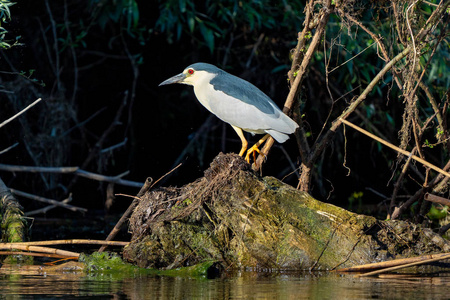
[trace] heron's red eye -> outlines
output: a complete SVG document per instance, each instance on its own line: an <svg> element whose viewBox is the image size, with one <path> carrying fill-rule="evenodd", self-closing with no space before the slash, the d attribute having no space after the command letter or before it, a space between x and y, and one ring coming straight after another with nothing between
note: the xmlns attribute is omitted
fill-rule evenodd
<svg viewBox="0 0 450 300"><path fill-rule="evenodd" d="M192 75L194 72L194 70L193 69L189 69L188 72L188 74Z"/></svg>

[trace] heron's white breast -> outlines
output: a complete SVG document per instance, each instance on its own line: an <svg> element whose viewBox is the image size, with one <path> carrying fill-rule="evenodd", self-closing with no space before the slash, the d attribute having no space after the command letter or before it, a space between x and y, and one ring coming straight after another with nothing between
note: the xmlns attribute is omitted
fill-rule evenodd
<svg viewBox="0 0 450 300"><path fill-rule="evenodd" d="M214 89L210 82L217 74L214 74L202 71L197 71L196 74L197 78L195 82L195 84L193 84L194 88L194 92L199 102L206 108L211 112L215 114L213 110L212 112L210 101L214 101L214 97L211 97L212 93L214 93ZM197 74L200 73L202 74Z"/></svg>

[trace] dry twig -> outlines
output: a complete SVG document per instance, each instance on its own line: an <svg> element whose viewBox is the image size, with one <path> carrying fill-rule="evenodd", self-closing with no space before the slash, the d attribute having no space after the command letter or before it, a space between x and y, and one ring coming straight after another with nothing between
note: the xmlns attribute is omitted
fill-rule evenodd
<svg viewBox="0 0 450 300"><path fill-rule="evenodd" d="M347 125L377 141L402 154L412 158L413 159L434 170L450 178L450 173L447 172L440 168L439 168L432 164L412 154L412 153L402 149L386 141L381 139L367 131L351 123L344 119L340 119L341 122Z"/></svg>

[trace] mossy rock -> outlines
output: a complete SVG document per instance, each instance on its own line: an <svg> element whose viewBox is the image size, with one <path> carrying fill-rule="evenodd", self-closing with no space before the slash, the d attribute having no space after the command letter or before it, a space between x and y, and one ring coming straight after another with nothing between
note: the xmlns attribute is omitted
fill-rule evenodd
<svg viewBox="0 0 450 300"><path fill-rule="evenodd" d="M306 193L297 190L272 177L259 177L241 157L233 154L218 154L203 177L181 188L169 187L146 193L130 219L130 229L133 235L131 243L124 250L124 258L142 267L169 269L194 265L207 261L218 261L224 269L243 269L261 270L268 269L301 270L313 268L318 269L333 269L381 261L391 258L400 258L430 253L450 251L450 243L427 229L401 221L379 221L372 217L353 213L333 205L316 200Z"/></svg>
<svg viewBox="0 0 450 300"><path fill-rule="evenodd" d="M24 216L21 206L0 178L0 220L1 242L7 242L11 243L18 242L23 242L28 239L27 222ZM11 255L0 257L0 261L3 263L12 264L29 264L33 263L33 257L24 255Z"/></svg>

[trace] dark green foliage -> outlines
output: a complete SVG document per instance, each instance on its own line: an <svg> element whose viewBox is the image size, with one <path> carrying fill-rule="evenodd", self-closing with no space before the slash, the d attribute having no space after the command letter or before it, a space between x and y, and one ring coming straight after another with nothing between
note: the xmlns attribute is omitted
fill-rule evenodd
<svg viewBox="0 0 450 300"><path fill-rule="evenodd" d="M0 0L0 48L7 49L17 43L17 41L20 37L16 37L16 41L12 41L13 43L12 45L10 41L6 39L6 34L9 32L3 27L3 23L7 23L11 18L11 16L10 7L15 4L9 0Z"/></svg>
<svg viewBox="0 0 450 300"><path fill-rule="evenodd" d="M139 24L139 10L137 2L134 0L116 0L112 1L108 0L89 0L89 7L92 11L91 15L95 18L99 26L104 30L109 22L118 23L124 24L127 31L129 33L138 28Z"/></svg>
<svg viewBox="0 0 450 300"><path fill-rule="evenodd" d="M223 40L230 38L230 34L249 34L269 30L283 31L291 33L296 31L299 27L304 6L300 1L270 1L266 0L254 1L225 0L227 1L212 0L206 1L200 5L191 0L178 0L160 1L160 11L159 16L155 24L155 29L166 34L169 43L180 40L183 34L186 34L201 41L212 53L216 50L216 39Z"/></svg>

